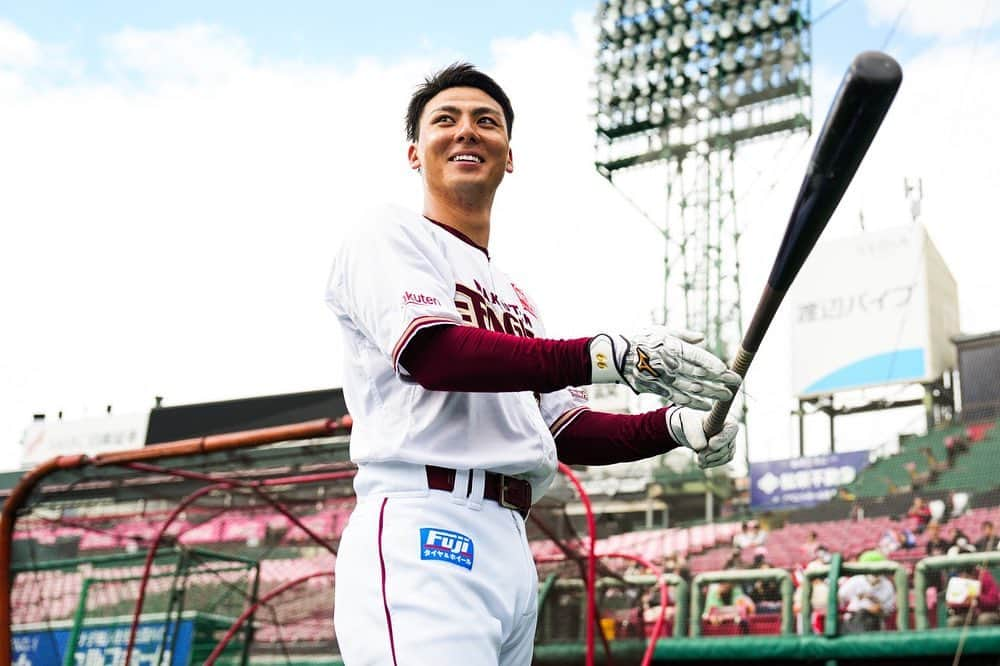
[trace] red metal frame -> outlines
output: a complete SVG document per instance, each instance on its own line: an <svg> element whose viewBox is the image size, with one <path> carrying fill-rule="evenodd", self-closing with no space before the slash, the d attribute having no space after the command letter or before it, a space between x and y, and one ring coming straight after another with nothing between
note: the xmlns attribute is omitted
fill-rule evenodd
<svg viewBox="0 0 1000 666"><path fill-rule="evenodd" d="M337 429L349 429L353 423L350 415L337 419L320 419L297 424L209 436L165 443L127 451L99 454L93 456L77 455L56 457L39 465L24 475L8 496L0 513L0 619L0 664L12 663L11 589L13 578L11 567L11 549L16 516L29 495L44 478L56 471L83 468L89 466L126 465L179 456L190 456L213 452L253 447L279 442L328 436Z"/></svg>

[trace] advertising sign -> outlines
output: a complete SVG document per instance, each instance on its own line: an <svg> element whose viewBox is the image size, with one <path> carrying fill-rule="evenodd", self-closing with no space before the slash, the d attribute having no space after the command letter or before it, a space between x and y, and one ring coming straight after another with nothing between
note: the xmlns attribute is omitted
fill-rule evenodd
<svg viewBox="0 0 1000 666"><path fill-rule="evenodd" d="M150 666L154 665L187 666L190 662L190 653L192 648L193 620L187 619L176 623L171 623L165 646L163 640L167 625L163 622L144 622L139 625L130 663L135 666ZM71 631L69 623L65 622L59 627L32 629L15 627L12 641L13 647L13 666L48 666L65 663L64 658ZM71 663L85 665L123 665L130 631L130 622L111 625L92 625L82 628Z"/></svg>
<svg viewBox="0 0 1000 666"><path fill-rule="evenodd" d="M939 377L944 370L955 367L955 350L949 339L960 332L956 283L922 226L917 224L818 244L789 293L792 328L792 352L793 392L801 398L882 385L930 381Z"/></svg>
<svg viewBox="0 0 1000 666"><path fill-rule="evenodd" d="M32 422L23 434L22 465L28 467L61 455L88 454L143 448L150 414L146 412L141 414L111 415L66 421L41 420Z"/></svg>
<svg viewBox="0 0 1000 666"><path fill-rule="evenodd" d="M868 451L856 451L844 453L754 463L750 463L751 493L751 509L756 510L783 508L804 508L830 499L839 487L854 481L859 471L868 465Z"/></svg>

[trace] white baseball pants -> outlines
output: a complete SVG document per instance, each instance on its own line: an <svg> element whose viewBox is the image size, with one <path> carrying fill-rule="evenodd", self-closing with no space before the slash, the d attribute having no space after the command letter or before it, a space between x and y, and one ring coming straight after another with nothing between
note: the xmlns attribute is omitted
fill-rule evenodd
<svg viewBox="0 0 1000 666"><path fill-rule="evenodd" d="M459 470L453 493L427 489L424 466L384 463L361 466L355 484L359 501L343 534L336 564L334 617L336 633L345 666L424 666L437 663L471 666L528 666L531 662L537 615L537 575L520 514L482 497L482 471L472 471L472 494L465 497L470 472Z"/></svg>

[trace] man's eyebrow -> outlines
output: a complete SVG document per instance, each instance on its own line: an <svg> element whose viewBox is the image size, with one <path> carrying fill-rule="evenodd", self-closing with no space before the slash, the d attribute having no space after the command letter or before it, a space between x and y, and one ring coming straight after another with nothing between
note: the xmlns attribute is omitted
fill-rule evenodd
<svg viewBox="0 0 1000 666"><path fill-rule="evenodd" d="M502 112L493 107L483 106L481 107L477 107L472 110L472 115L475 117L486 115L502 116ZM458 115L462 114L462 110L458 107L451 105L444 105L439 107L434 108L430 113L446 112Z"/></svg>

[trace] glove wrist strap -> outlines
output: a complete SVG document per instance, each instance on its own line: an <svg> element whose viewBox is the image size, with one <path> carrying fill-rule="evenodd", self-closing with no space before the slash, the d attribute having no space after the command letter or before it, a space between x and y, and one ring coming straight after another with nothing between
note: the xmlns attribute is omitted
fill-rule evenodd
<svg viewBox="0 0 1000 666"><path fill-rule="evenodd" d="M690 444L685 436L680 412L681 408L675 405L668 408L665 413L668 429L670 435L678 445L690 448Z"/></svg>
<svg viewBox="0 0 1000 666"><path fill-rule="evenodd" d="M623 336L601 333L591 339L589 347L591 362L591 380L593 384L618 384L623 383L627 384L620 369L623 364L628 347L628 341Z"/></svg>

